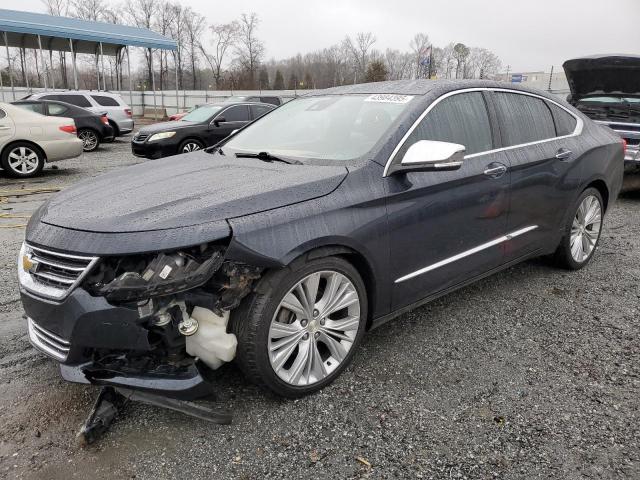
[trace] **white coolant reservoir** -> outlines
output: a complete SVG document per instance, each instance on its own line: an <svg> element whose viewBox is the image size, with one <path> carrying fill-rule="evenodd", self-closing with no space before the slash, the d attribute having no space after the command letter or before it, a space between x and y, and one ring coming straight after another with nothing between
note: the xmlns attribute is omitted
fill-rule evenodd
<svg viewBox="0 0 640 480"><path fill-rule="evenodd" d="M237 339L235 335L226 332L226 329L229 317L229 312L225 311L222 317L217 315L212 311L201 307L195 307L191 315L192 319L197 321L197 330L191 335L185 337L187 354L197 357L208 366L213 369L217 369L225 362L230 362L235 356L237 344Z"/></svg>

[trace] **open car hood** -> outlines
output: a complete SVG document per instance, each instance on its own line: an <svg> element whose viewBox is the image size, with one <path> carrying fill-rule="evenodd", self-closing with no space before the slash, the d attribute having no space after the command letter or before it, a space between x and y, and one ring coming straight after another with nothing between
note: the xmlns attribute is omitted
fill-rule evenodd
<svg viewBox="0 0 640 480"><path fill-rule="evenodd" d="M568 60L563 65L571 92L571 96L574 101L588 95L599 94L624 94L629 95L640 94L640 56L628 55L600 55Z"/></svg>
<svg viewBox="0 0 640 480"><path fill-rule="evenodd" d="M204 224L268 210L324 196L336 189L348 172L345 166L292 165L281 163L269 163L256 159L245 159L206 153L202 151L170 157L121 169L75 185L55 195L43 206L39 220L45 224L76 230L109 233L136 232L170 229Z"/></svg>

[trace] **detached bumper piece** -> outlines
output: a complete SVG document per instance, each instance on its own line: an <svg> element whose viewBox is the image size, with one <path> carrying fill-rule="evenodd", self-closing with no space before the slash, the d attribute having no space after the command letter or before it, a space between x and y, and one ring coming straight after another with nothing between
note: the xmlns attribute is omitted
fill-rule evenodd
<svg viewBox="0 0 640 480"><path fill-rule="evenodd" d="M206 421L217 424L230 424L233 416L227 411L221 410L209 405L202 404L169 398L144 392L139 392L122 388L103 387L100 392L92 410L85 423L76 436L82 445L88 445L97 441L102 435L106 433L120 411L122 411L131 400L176 411Z"/></svg>

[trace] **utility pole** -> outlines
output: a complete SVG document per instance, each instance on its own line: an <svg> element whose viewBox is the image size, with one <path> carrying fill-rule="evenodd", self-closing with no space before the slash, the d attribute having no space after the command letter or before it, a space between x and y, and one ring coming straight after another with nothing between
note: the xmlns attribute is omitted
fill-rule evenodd
<svg viewBox="0 0 640 480"><path fill-rule="evenodd" d="M510 69L510 65L507 65L506 74L505 82L506 80L506 82L510 82L510 76L509 78Z"/></svg>
<svg viewBox="0 0 640 480"><path fill-rule="evenodd" d="M552 64L551 69L551 70L549 78L548 88L548 92L551 92L552 81L554 69L554 67Z"/></svg>

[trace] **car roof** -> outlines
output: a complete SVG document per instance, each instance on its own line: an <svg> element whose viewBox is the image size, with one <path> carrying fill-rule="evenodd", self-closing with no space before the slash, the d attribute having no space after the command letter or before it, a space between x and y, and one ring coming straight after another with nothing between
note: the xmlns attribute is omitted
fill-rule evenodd
<svg viewBox="0 0 640 480"><path fill-rule="evenodd" d="M43 95L47 94L64 95L75 95L79 94L94 95L101 95L117 97L121 97L120 94L116 93L102 91L96 90L66 90L64 91L53 91L35 92L31 95Z"/></svg>
<svg viewBox="0 0 640 480"><path fill-rule="evenodd" d="M261 102L239 101L228 101L230 102L221 101L219 102L213 102L202 104L201 103L200 107L205 106L216 106L225 107L235 105L251 105L266 106L264 105L275 107L275 105L270 104Z"/></svg>
<svg viewBox="0 0 640 480"><path fill-rule="evenodd" d="M516 84L491 80L461 79L441 79L437 80L421 79L415 79L413 80L403 80L376 82L341 86L314 91L301 96L335 95L350 94L382 94L411 95L415 96L426 95L435 92L443 92L471 88L500 88L530 92L538 94L544 93L539 90L524 86L520 84Z"/></svg>

